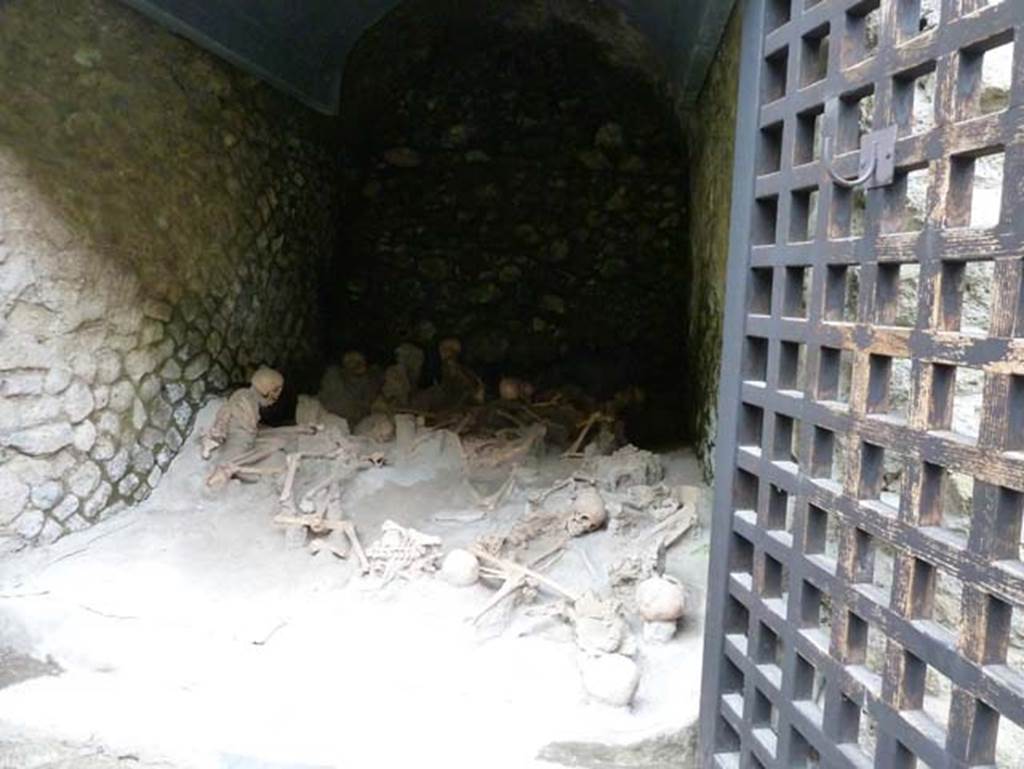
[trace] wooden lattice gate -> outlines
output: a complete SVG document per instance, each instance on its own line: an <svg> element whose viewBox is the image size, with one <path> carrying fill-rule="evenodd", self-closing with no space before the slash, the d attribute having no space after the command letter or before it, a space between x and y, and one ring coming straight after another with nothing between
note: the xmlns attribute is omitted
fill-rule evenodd
<svg viewBox="0 0 1024 769"><path fill-rule="evenodd" d="M745 17L721 403L701 736L705 767L1024 767L1024 751L1007 742L1024 722L1024 672L1012 655L1011 634L1024 623L1024 570L1020 547L1024 482L1024 0L751 0L740 4ZM974 381L981 408L973 419L968 385ZM992 300L979 318L979 296L964 297L968 289Z"/></svg>

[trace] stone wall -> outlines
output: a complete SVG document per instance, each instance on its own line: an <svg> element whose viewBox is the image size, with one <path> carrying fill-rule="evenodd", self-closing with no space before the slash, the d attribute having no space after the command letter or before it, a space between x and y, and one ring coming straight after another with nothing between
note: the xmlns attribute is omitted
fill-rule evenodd
<svg viewBox="0 0 1024 769"><path fill-rule="evenodd" d="M195 411L208 394L243 380L262 361L297 373L319 349L317 281L334 246L334 161L321 120L110 0L9 0L0 4L0 320L0 542L49 541L144 498L157 483L192 427Z"/></svg>
<svg viewBox="0 0 1024 769"><path fill-rule="evenodd" d="M634 383L646 388L658 412L637 428L646 442L686 437L678 382L688 368L684 334L688 276L685 154L680 127L669 100L642 68L610 56L591 29L556 19L540 27L477 22L473 31L436 45L401 80L380 72L378 57L369 57L383 82L401 82L388 97L377 98L374 112L351 110L368 129L363 142L349 144L353 189L346 206L346 265L337 282L335 354L354 346L385 362L397 344L409 340L431 348L447 334L462 338L467 362L492 381L502 372L529 377L541 385L578 384L600 398ZM347 71L358 82L371 82L356 60Z"/></svg>
<svg viewBox="0 0 1024 769"><path fill-rule="evenodd" d="M729 236L734 137L738 89L741 21L740 14L734 11L695 110L685 116L689 149L691 229L690 233L691 277L689 292L687 347L691 352L688 376L689 400L694 405L692 433L696 440L696 449L709 480L713 473L713 451L717 426L718 387Z"/></svg>

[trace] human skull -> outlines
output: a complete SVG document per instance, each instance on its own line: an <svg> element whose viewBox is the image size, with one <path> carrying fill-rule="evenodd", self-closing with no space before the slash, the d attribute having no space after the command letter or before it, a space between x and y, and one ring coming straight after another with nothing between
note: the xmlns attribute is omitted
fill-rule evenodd
<svg viewBox="0 0 1024 769"><path fill-rule="evenodd" d="M364 376L367 372L367 362L365 357L361 352L355 351L347 351L342 358L342 366L346 373L355 376Z"/></svg>
<svg viewBox="0 0 1024 769"><path fill-rule="evenodd" d="M447 362L453 362L457 360L461 354L462 348L461 342L455 338L446 338L439 343L439 354L442 361Z"/></svg>
<svg viewBox="0 0 1024 769"><path fill-rule="evenodd" d="M283 389L284 380L282 375L275 370L267 367L261 367L252 375L251 384L253 388L260 397L261 405L265 407L274 404L279 398Z"/></svg>
<svg viewBox="0 0 1024 769"><path fill-rule="evenodd" d="M596 530L604 526L607 521L607 510L603 499L596 489L588 487L580 491L575 498L570 516L566 524L566 529L571 536L579 536Z"/></svg>
<svg viewBox="0 0 1024 769"><path fill-rule="evenodd" d="M522 395L522 381L511 377L502 377L499 383L499 395L502 400L511 401L516 401L521 399Z"/></svg>
<svg viewBox="0 0 1024 769"><path fill-rule="evenodd" d="M684 588L678 581L668 576L663 575L650 577L637 585L636 592L636 602L640 616L647 622L665 622L678 620L686 611L686 596Z"/></svg>
<svg viewBox="0 0 1024 769"><path fill-rule="evenodd" d="M444 559L441 569L441 575L451 585L461 587L469 586L476 583L479 577L479 561L475 555L463 549L452 549Z"/></svg>

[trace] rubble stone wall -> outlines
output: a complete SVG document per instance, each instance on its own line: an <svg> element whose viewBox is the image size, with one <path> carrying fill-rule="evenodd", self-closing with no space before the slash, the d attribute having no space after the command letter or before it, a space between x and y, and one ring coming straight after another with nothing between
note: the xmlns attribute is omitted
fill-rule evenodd
<svg viewBox="0 0 1024 769"><path fill-rule="evenodd" d="M733 155L738 86L741 32L740 14L734 11L695 109L685 116L690 154L689 169L690 243L691 275L688 290L688 317L687 348L690 352L687 381L694 422L691 429L698 455L709 480L713 473L713 450L717 426L718 389L725 293L726 265L728 256Z"/></svg>
<svg viewBox="0 0 1024 769"><path fill-rule="evenodd" d="M633 384L672 399L641 427L649 441L685 437L680 378L688 368L685 341L688 272L686 155L681 127L668 96L634 55L624 61L618 46L595 37L594 26L553 18L546 23L526 26L474 20L474 31L426 47L415 69L392 77L371 52L350 62L348 75L359 83L397 83L374 101L374 110L348 110L362 125L360 143L348 142L352 187L345 206L346 266L336 285L336 356L347 346L359 346L383 363L398 343L410 340L430 348L448 334L462 338L465 360L491 381L504 372L533 379L542 386L572 382L601 397Z"/></svg>
<svg viewBox="0 0 1024 769"><path fill-rule="evenodd" d="M157 483L191 429L196 411L208 393L245 379L260 362L295 371L320 351L317 281L334 247L335 168L324 121L111 0L6 0L0 4L0 542L50 541L144 498Z"/></svg>

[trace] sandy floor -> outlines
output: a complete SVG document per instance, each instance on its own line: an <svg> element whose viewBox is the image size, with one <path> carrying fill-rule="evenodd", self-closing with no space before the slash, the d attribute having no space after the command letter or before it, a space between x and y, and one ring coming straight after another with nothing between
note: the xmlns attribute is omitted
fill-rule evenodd
<svg viewBox="0 0 1024 769"><path fill-rule="evenodd" d="M571 629L558 621L529 616L525 606L496 613L478 627L467 621L493 593L486 587L454 588L434 576L377 587L332 555L285 548L283 534L271 524L277 494L270 483L234 484L216 495L201 489L202 463L191 444L175 462L158 491L142 506L56 544L10 557L0 566L0 645L56 662L64 671L0 688L0 767L65 766L57 763L18 763L5 737L30 735L88 745L111 756L178 767L511 767L552 766L536 757L548 742L627 744L678 732L696 721L702 648L699 616L689 620L670 644L639 646L643 678L632 710L588 703L579 681ZM446 549L507 527L523 511L523 494L476 523L441 522L476 510L450 453L439 452L360 474L344 500L365 544L373 543L385 518L443 537ZM595 582L579 549L600 569L616 538L607 531L580 538L549 575L581 589ZM692 587L695 606L702 607L707 538L696 532L672 549L668 570ZM697 483L700 475L694 458L683 452L665 456L669 483ZM572 466L555 459L535 467L529 483L541 489Z"/></svg>

